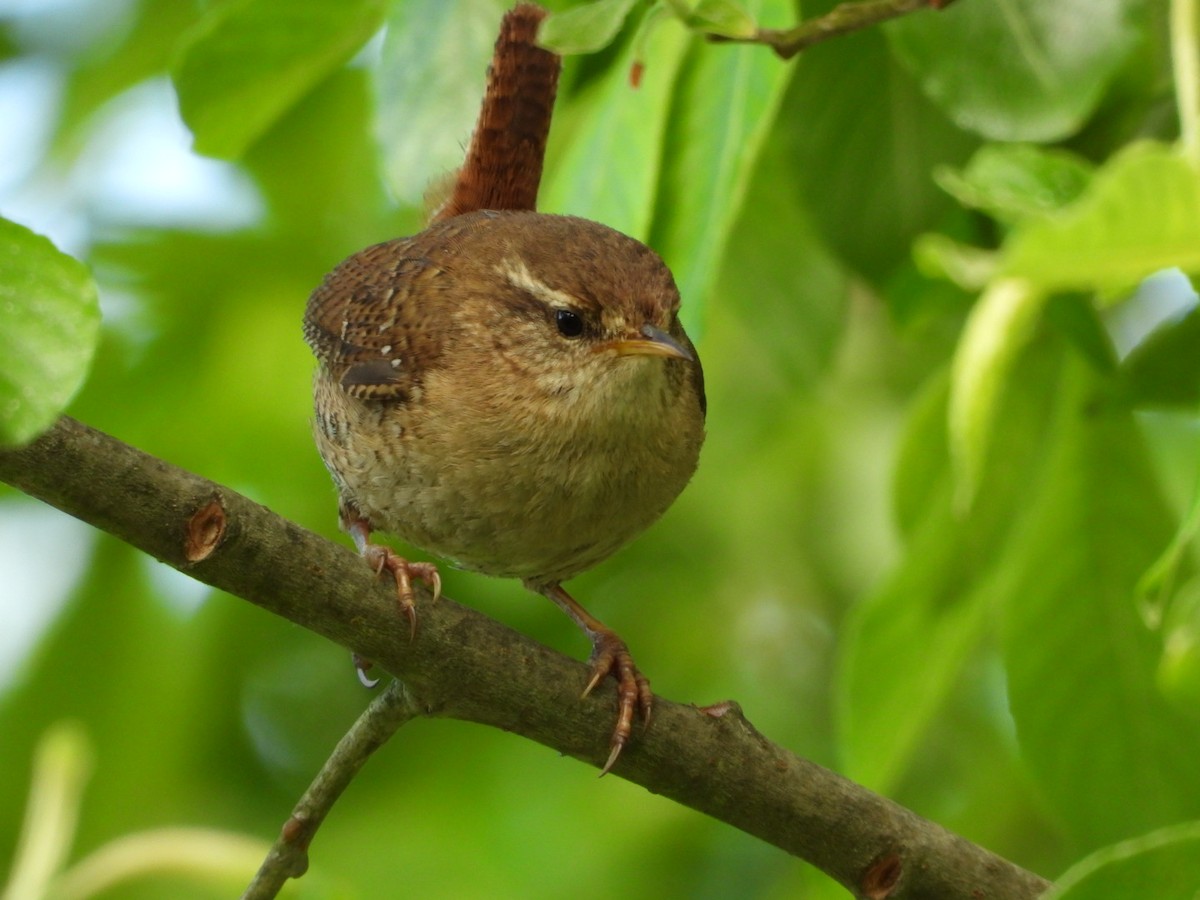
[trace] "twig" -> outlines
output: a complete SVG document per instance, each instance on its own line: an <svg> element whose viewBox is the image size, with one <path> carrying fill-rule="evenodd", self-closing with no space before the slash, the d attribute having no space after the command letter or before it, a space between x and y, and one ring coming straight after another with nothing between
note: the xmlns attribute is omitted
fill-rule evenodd
<svg viewBox="0 0 1200 900"><path fill-rule="evenodd" d="M606 759L616 690L610 683L580 701L588 668L446 598L433 605L424 589L420 637L410 643L403 618L395 614L395 595L349 550L303 529L229 489L154 458L65 416L51 430L23 449L0 451L0 479L120 538L197 579L252 602L368 657L408 685L412 710L500 727L598 767ZM659 698L652 727L626 750L612 773L736 827L816 865L859 897L917 898L1036 897L1048 887L1046 880L769 741L752 726L733 702L701 710Z"/></svg>
<svg viewBox="0 0 1200 900"><path fill-rule="evenodd" d="M823 15L804 21L790 29L758 29L754 35L741 38L710 34L707 39L714 42L731 42L763 44L770 47L783 59L789 59L808 47L833 37L866 28L917 10L928 8L939 10L948 6L955 0L860 0L860 2L845 2Z"/></svg>
<svg viewBox="0 0 1200 900"><path fill-rule="evenodd" d="M372 702L343 737L297 804L259 870L243 895L241 900L268 900L275 897L288 879L301 877L308 869L308 847L329 811L370 756L378 749L403 725L420 713L402 683L394 679Z"/></svg>

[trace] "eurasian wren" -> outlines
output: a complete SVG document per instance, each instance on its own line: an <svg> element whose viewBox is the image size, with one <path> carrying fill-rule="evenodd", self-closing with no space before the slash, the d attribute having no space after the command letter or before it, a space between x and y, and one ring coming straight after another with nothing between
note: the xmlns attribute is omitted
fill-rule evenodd
<svg viewBox="0 0 1200 900"><path fill-rule="evenodd" d="M558 58L532 45L543 10L523 3L505 17L479 124L453 194L424 232L364 249L338 265L308 300L304 334L318 361L314 390L317 446L339 490L341 523L374 567L394 574L402 608L415 630L413 576L441 584L433 565L411 563L369 540L371 530L386 530L460 567L517 579L563 608L592 641L591 676L585 695L610 673L618 683L619 708L606 772L629 738L636 709L648 721L653 695L622 640L569 596L560 583L602 561L661 516L694 473L704 434L705 405L701 366L678 318L679 295L667 265L645 245L596 222L532 211L558 68Z"/></svg>

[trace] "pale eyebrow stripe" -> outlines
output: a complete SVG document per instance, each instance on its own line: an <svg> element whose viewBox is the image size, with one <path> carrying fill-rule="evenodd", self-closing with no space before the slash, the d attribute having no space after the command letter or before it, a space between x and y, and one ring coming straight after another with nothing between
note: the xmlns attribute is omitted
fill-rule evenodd
<svg viewBox="0 0 1200 900"><path fill-rule="evenodd" d="M550 306L576 309L580 308L580 302L568 293L552 288L534 276L521 259L507 258L496 268L512 285L535 296Z"/></svg>

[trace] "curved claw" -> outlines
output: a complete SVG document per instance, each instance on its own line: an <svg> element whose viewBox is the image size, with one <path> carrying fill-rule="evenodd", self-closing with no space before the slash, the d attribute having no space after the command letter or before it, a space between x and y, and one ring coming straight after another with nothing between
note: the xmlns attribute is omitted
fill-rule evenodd
<svg viewBox="0 0 1200 900"><path fill-rule="evenodd" d="M600 772L598 777L602 777L610 771L616 762L624 746L624 741L619 742L614 738L610 754Z"/></svg>
<svg viewBox="0 0 1200 900"><path fill-rule="evenodd" d="M644 728L648 727L651 717L653 696L648 679L638 669L625 643L615 634L610 631L602 631L595 634L591 666L591 677L582 695L586 697L605 677L612 675L617 682L618 712L611 739L609 756L600 772L600 777L610 772L631 736L635 712L640 713Z"/></svg>
<svg viewBox="0 0 1200 900"><path fill-rule="evenodd" d="M441 581L439 572L433 563L425 562L411 562L401 557L389 548L378 544L366 544L362 549L361 554L378 576L386 569L391 573L396 583L399 609L410 624L410 641L415 639L417 631L417 616L412 579L418 578L424 581L431 587L434 602L441 596Z"/></svg>
<svg viewBox="0 0 1200 900"><path fill-rule="evenodd" d="M355 652L352 657L358 679L363 686L369 689L376 687L381 679L369 677L366 673L374 665L371 661Z"/></svg>
<svg viewBox="0 0 1200 900"><path fill-rule="evenodd" d="M647 728L650 722L653 699L649 681L638 669L625 643L619 636L589 613L557 583L546 584L527 580L526 586L545 595L562 609L587 635L592 643L591 674L582 696L587 697L606 676L612 675L617 682L618 713L610 744L610 753L600 773L601 777L611 771L632 733L632 726L635 710L639 712Z"/></svg>
<svg viewBox="0 0 1200 900"><path fill-rule="evenodd" d="M432 594L432 602L436 602L441 597L442 585L440 574L435 564L427 562L405 562L409 577L419 578L430 587Z"/></svg>

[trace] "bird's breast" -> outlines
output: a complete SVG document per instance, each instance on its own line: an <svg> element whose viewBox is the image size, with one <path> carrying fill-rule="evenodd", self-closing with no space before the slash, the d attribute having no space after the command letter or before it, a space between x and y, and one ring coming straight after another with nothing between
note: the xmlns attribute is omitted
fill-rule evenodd
<svg viewBox="0 0 1200 900"><path fill-rule="evenodd" d="M320 412L322 391L318 389L317 441L338 486L377 529L393 532L418 547L480 572L548 583L566 579L597 564L661 516L689 480L695 468L702 436L702 417L682 404L699 400L674 394L650 369L648 378L614 394L551 391L510 398L469 389L448 374L429 373L420 405L399 405L351 399L332 387L325 406L338 408L334 414Z"/></svg>

